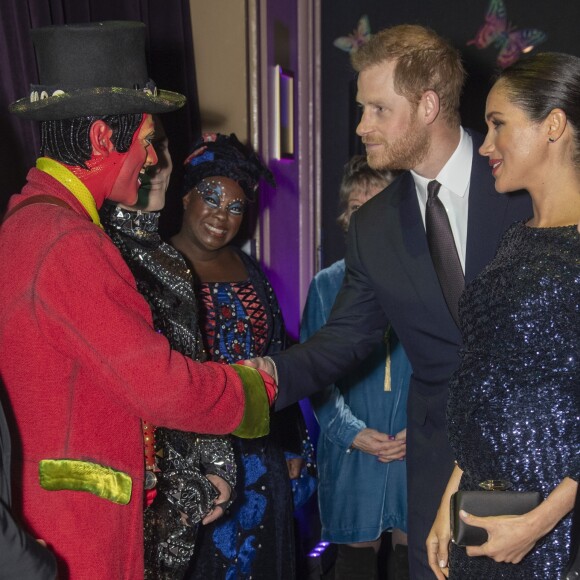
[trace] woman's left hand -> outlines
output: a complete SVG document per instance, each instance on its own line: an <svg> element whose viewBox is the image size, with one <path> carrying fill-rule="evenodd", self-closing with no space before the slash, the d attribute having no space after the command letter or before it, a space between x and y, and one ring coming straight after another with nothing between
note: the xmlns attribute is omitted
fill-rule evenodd
<svg viewBox="0 0 580 580"><path fill-rule="evenodd" d="M527 513L519 516L476 517L460 510L460 518L468 524L486 529L488 533L488 541L479 547L474 546L465 548L468 556L486 556L498 562L519 563L534 546L537 540L549 533L563 517L567 515L573 508L579 483L569 477L565 477L539 506Z"/></svg>
<svg viewBox="0 0 580 580"><path fill-rule="evenodd" d="M483 528L488 532L488 541L480 546L466 547L467 556L486 556L497 562L516 563L520 562L533 547L540 536L527 514L516 516L509 515L505 516L479 517L468 514L462 509L459 517L467 524Z"/></svg>

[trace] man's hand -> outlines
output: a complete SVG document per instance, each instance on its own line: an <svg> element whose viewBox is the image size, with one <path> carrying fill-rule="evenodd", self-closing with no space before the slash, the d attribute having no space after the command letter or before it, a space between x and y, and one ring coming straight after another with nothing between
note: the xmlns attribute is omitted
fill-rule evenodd
<svg viewBox="0 0 580 580"><path fill-rule="evenodd" d="M258 357L241 361L238 364L250 367L258 370L262 376L270 405L274 403L278 393L278 378L276 366L270 357Z"/></svg>
<svg viewBox="0 0 580 580"><path fill-rule="evenodd" d="M268 357L257 357L242 361L239 363L265 372L271 376L277 383L277 375L275 366L272 360Z"/></svg>
<svg viewBox="0 0 580 580"><path fill-rule="evenodd" d="M210 512L205 517L202 521L202 524L206 525L216 520L224 515L225 511L223 505L230 501L231 493L231 487L224 479L214 474L209 474L205 477L218 489L219 493L218 497L214 501L214 506Z"/></svg>
<svg viewBox="0 0 580 580"><path fill-rule="evenodd" d="M365 428L357 434L352 444L353 448L364 452L376 456L377 460L385 463L403 458L406 453L406 440L403 438L397 439L396 436L386 434L370 428Z"/></svg>

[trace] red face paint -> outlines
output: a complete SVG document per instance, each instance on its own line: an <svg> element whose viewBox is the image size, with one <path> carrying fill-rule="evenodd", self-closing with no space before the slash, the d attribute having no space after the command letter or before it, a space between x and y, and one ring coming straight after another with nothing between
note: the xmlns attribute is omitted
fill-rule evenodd
<svg viewBox="0 0 580 580"><path fill-rule="evenodd" d="M85 184L94 198L99 209L106 198L128 205L136 204L139 185L139 175L145 166L154 165L158 162L154 148L149 144L154 131L154 125L151 115L144 114L140 124L134 134L128 152L120 153L115 150L111 151L106 156L94 154L86 163L89 171L79 167L66 166Z"/></svg>
<svg viewBox="0 0 580 580"><path fill-rule="evenodd" d="M134 135L130 148L123 156L120 168L116 171L110 192L106 197L111 200L128 205L133 205L137 202L140 183L139 174L147 166L157 165L158 159L155 150L151 143L154 133L154 123L151 115L146 114Z"/></svg>

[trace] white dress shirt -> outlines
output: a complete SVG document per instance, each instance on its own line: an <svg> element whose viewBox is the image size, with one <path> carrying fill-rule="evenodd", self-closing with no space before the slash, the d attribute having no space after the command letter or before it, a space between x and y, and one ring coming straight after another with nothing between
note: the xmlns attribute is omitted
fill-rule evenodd
<svg viewBox="0 0 580 580"><path fill-rule="evenodd" d="M460 141L456 149L435 179L442 184L438 196L446 210L463 270L465 272L469 188L472 163L473 147L471 136L460 126ZM431 181L411 170L415 185L424 226L427 195L427 184Z"/></svg>

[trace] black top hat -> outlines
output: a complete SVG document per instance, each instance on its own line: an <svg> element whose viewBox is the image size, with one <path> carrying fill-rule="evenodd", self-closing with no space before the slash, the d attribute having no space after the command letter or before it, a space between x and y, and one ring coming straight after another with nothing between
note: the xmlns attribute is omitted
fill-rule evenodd
<svg viewBox="0 0 580 580"><path fill-rule="evenodd" d="M108 21L103 22L42 27L31 31L37 59L40 85L31 85L31 93L29 98L20 99L10 105L10 111L21 117L36 120L51 120L90 116L143 113L162 113L177 109L184 105L186 97L178 93L159 90L149 77L147 71L145 51L145 23L132 21Z"/></svg>

